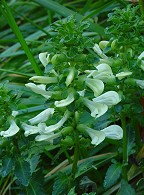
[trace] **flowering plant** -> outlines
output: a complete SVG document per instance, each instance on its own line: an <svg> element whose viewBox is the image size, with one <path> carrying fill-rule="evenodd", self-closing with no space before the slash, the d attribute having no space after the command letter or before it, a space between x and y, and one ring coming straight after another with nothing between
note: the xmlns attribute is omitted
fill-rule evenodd
<svg viewBox="0 0 144 195"><path fill-rule="evenodd" d="M142 108L140 101L143 93L144 85L143 75L144 65L143 37L139 36L140 46L139 51L135 50L138 46L135 40L130 41L132 29L138 34L135 35L141 35L141 31L138 26L140 24L143 29L143 24L140 18L134 16L138 8L127 7L122 13L117 8L113 15L109 15L109 21L113 22L115 29L112 25L105 31L113 37L108 41L103 40L96 43L94 38L90 38L83 33L89 28L89 23L85 22L76 23L75 18L72 16L54 23L51 29L55 35L45 43L47 49L39 54L39 61L41 62L43 70L43 75L39 76L35 75L30 78L30 82L25 85L33 94L41 100L41 106L40 111L32 116L21 117L22 111L15 109L11 109L10 119L6 129L1 129L0 135L2 139L8 139L13 141L14 145L9 161L11 166L7 172L2 174L5 176L12 170L13 165L16 161L12 153L18 149L21 155L18 159L18 162L14 167L16 177L23 186L25 186L30 191L34 176L39 173L36 168L40 158L40 154L46 153L51 157L50 151L54 150L59 153L64 153L72 166L67 170L59 174L53 188L54 194L75 192L76 182L81 175L85 172L85 168L80 168L79 164L81 159L88 157L87 150L94 150L101 147L103 141L116 145L119 149L116 155L121 158L114 162L109 168L106 174L103 187L108 188L115 184L122 174L121 186L129 187L133 191L128 182L128 157L133 154L134 140L131 143L128 139L129 130L134 134L133 125L136 121L135 132L139 137L135 141L139 150L141 147L141 141L138 126L142 120ZM127 14L129 14L130 18L126 27L126 32L121 29L121 34L118 33L122 21L127 19ZM59 193L56 189L56 186L64 180L64 187ZM40 151L38 150L36 156L32 150L33 147L40 147ZM93 162L86 162L87 170L92 166ZM90 180L84 176L79 183L86 183L85 179ZM24 171L17 172L18 167L23 167ZM110 175L114 171L116 172L110 181ZM26 173L22 179L19 173ZM95 186L95 182L90 181L91 186ZM49 178L50 172L44 177ZM131 118L136 112L137 116L133 116L133 122ZM21 136L21 142L17 139ZM129 28L130 24L134 28ZM25 153L28 148L29 152Z"/></svg>

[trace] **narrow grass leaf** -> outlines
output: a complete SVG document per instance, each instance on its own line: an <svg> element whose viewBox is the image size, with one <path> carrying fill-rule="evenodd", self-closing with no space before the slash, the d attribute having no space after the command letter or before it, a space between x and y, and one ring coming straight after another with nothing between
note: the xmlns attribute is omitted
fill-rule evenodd
<svg viewBox="0 0 144 195"><path fill-rule="evenodd" d="M10 9L5 1L6 0L2 0L1 2L0 9L2 13L6 19L9 25L18 39L28 58L31 63L33 68L37 75L42 75L42 71L41 70L37 64L32 54L29 49L29 48L26 43L25 39L24 39L22 34L18 27L12 14Z"/></svg>

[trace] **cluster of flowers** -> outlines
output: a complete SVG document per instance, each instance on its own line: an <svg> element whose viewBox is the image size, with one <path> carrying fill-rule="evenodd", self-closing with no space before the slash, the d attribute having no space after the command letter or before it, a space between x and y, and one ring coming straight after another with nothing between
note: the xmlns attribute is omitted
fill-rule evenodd
<svg viewBox="0 0 144 195"><path fill-rule="evenodd" d="M111 80L117 79L122 80L123 78L131 76L134 73L130 71L119 72L118 74L114 75L111 67L109 58L104 54L103 49L110 43L107 41L102 41L98 44L94 45L93 49L97 54L100 58L99 62L94 65L95 70L86 70L82 72L83 77L84 89L80 91L76 91L74 87L70 87L76 85L71 85L77 77L77 81L81 76L81 72L78 70L76 75L76 66L69 66L69 71L65 80L65 84L68 90L68 96L64 99L58 100L60 101L54 100L53 102L53 106L46 109L34 117L28 120L29 124L23 123L21 125L25 132L24 133L26 137L32 134L38 134L35 138L36 141L44 141L53 142L53 138L54 139L61 136L62 129L66 126L66 122L73 114L66 108L75 101L78 96L84 106L88 108L92 117L97 118L101 116L106 113L108 109L117 104L121 101L121 96L115 91L110 91L104 92L104 85ZM83 131L92 139L91 143L94 145L100 144L106 137L112 139L118 140L123 138L123 131L121 127L117 125L111 125L99 131L91 128L83 124L78 123L76 127L78 131ZM51 99L56 92L47 89L47 84L56 84L59 79L59 75L54 68L51 72L54 76L34 76L29 80L34 81L25 85L29 88L34 92L41 95L47 99ZM0 135L4 137L9 137L15 135L19 131L19 127L17 126L15 121L15 117L18 113L13 110L11 123L9 129L5 131L1 131ZM56 110L58 112L57 108L61 108L65 107L64 114L60 121L53 125L47 126L46 121L53 117ZM51 61L50 56L47 52L39 53L39 58L44 67ZM144 70L144 51L139 55L138 60L140 61L142 70ZM132 79L140 88L144 89L144 80ZM93 98L91 99L85 96L87 89L91 90L93 93ZM69 126L70 129L73 130L73 126ZM79 111L75 112L75 116L76 116L78 112ZM38 82L40 84L34 84Z"/></svg>

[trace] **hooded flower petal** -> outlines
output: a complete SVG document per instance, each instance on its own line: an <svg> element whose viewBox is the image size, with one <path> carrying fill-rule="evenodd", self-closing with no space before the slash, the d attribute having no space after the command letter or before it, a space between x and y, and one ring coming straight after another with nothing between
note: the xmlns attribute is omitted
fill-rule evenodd
<svg viewBox="0 0 144 195"><path fill-rule="evenodd" d="M74 78L75 74L75 68L73 67L71 67L68 75L65 82L67 87L70 85Z"/></svg>
<svg viewBox="0 0 144 195"><path fill-rule="evenodd" d="M46 85L43 84L37 85L33 83L28 83L24 85L29 88L34 92L43 96L47 99L49 99L51 96L52 95L51 92L47 91L46 90Z"/></svg>
<svg viewBox="0 0 144 195"><path fill-rule="evenodd" d="M105 104L108 106L112 106L118 104L121 100L121 99L118 93L114 91L109 91L93 99L94 102L97 102Z"/></svg>
<svg viewBox="0 0 144 195"><path fill-rule="evenodd" d="M94 78L102 80L103 82L107 82L111 79L114 79L115 78L112 72L112 71L111 67L107 64L105 63L101 63L103 64L100 64L97 66L96 67L97 70L92 70L90 74L89 73L88 77L92 76Z"/></svg>
<svg viewBox="0 0 144 195"><path fill-rule="evenodd" d="M64 126L63 125L66 121L70 115L70 112L67 110L64 115L62 119L57 123L53 125L51 125L45 128L45 130L40 133L43 134L48 134L55 131L56 129L57 131L60 127Z"/></svg>
<svg viewBox="0 0 144 195"><path fill-rule="evenodd" d="M84 98L83 101L84 105L88 107L89 108L91 112L91 116L94 117L98 118L99 117L103 115L108 109L108 106L104 104L95 102L93 101L87 100L89 99Z"/></svg>
<svg viewBox="0 0 144 195"><path fill-rule="evenodd" d="M50 116L53 115L54 111L54 108L49 108L45 110L40 113L36 116L31 119L28 120L30 123L32 125L40 123L47 121Z"/></svg>
<svg viewBox="0 0 144 195"><path fill-rule="evenodd" d="M111 139L115 139L118 140L123 138L123 131L121 127L117 125L112 125L100 131L103 132L104 132L106 137Z"/></svg>
<svg viewBox="0 0 144 195"><path fill-rule="evenodd" d="M141 60L141 64L140 67L144 72L144 50L138 57L139 60Z"/></svg>
<svg viewBox="0 0 144 195"><path fill-rule="evenodd" d="M10 137L14 135L19 131L19 127L17 125L14 120L11 120L9 129L5 131L1 131L0 134L1 136L6 137Z"/></svg>
<svg viewBox="0 0 144 195"><path fill-rule="evenodd" d="M107 59L108 57L103 53L98 44L95 44L93 48L94 51L102 58Z"/></svg>
<svg viewBox="0 0 144 195"><path fill-rule="evenodd" d="M136 84L142 89L144 89L144 80L141 80L135 79Z"/></svg>
<svg viewBox="0 0 144 195"><path fill-rule="evenodd" d="M60 132L58 133L54 133L52 132L46 135L44 134L39 135L35 137L35 141L47 141L51 143L53 143L53 140L59 137L60 137L61 133Z"/></svg>
<svg viewBox="0 0 144 195"><path fill-rule="evenodd" d="M40 133L41 132L45 129L46 125L45 123L39 123L38 126L34 126L26 124L27 123L22 123L22 128L24 129L25 133L24 134L26 137L32 134Z"/></svg>
<svg viewBox="0 0 144 195"><path fill-rule="evenodd" d="M97 97L98 96L103 92L104 88L104 84L101 80L97 79L95 79L87 78L86 81L86 85L94 92L94 96Z"/></svg>
<svg viewBox="0 0 144 195"><path fill-rule="evenodd" d="M57 83L58 80L57 77L53 77L41 76L34 76L29 79L29 80L33 81L33 82L45 84L53 83Z"/></svg>
<svg viewBox="0 0 144 195"><path fill-rule="evenodd" d="M117 74L116 73L116 77L120 80L121 80L126 77L132 75L132 72L128 71L126 72L121 72Z"/></svg>
<svg viewBox="0 0 144 195"><path fill-rule="evenodd" d="M74 95L72 91L67 97L67 98L59 101L55 101L55 103L54 103L56 107L62 107L66 106L70 104L74 101Z"/></svg>
<svg viewBox="0 0 144 195"><path fill-rule="evenodd" d="M39 54L39 59L41 63L42 63L44 67L49 63L50 59L49 58L50 54L47 53L49 52L44 52Z"/></svg>

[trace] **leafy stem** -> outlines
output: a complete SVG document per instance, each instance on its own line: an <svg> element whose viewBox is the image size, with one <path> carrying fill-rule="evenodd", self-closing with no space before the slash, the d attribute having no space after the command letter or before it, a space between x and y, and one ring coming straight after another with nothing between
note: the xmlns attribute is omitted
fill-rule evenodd
<svg viewBox="0 0 144 195"><path fill-rule="evenodd" d="M124 113L122 113L121 116L121 121L123 132L123 171L122 169L123 173L123 177L127 182L127 164L128 160L127 145L127 136L126 121L126 117Z"/></svg>
<svg viewBox="0 0 144 195"><path fill-rule="evenodd" d="M76 127L74 130L74 158L73 162L71 175L70 184L70 188L72 188L74 186L75 176L77 168L77 164L79 159L79 137Z"/></svg>

